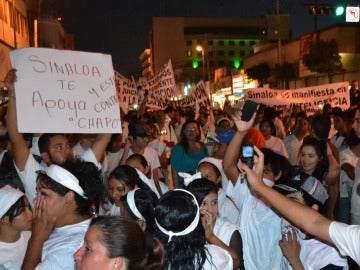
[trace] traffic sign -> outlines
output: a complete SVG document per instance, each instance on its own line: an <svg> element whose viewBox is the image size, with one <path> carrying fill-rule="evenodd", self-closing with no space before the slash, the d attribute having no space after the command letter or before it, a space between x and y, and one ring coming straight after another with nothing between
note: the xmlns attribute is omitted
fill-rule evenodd
<svg viewBox="0 0 360 270"><path fill-rule="evenodd" d="M359 22L359 7L354 7L348 6L350 7L346 7L346 22Z"/></svg>

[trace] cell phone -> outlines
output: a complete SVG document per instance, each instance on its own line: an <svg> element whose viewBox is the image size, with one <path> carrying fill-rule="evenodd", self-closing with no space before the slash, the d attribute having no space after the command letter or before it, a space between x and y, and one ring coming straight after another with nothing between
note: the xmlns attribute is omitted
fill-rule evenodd
<svg viewBox="0 0 360 270"><path fill-rule="evenodd" d="M242 147L242 162L243 162L250 168L254 167L253 166L253 164L254 158L253 160L254 154L254 149L252 145L245 145L243 146Z"/></svg>
<svg viewBox="0 0 360 270"><path fill-rule="evenodd" d="M255 102L250 100L246 100L246 101L242 109L242 113L241 120L248 122L252 117L253 115L257 110L257 108L258 104Z"/></svg>

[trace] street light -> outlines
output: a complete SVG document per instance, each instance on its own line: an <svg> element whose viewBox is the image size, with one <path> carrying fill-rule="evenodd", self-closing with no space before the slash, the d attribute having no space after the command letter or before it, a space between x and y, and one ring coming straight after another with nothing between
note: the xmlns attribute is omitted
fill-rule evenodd
<svg viewBox="0 0 360 270"><path fill-rule="evenodd" d="M200 45L197 45L196 48L197 51L200 52L201 52L202 60L202 67L203 79L205 82L205 58L204 47Z"/></svg>

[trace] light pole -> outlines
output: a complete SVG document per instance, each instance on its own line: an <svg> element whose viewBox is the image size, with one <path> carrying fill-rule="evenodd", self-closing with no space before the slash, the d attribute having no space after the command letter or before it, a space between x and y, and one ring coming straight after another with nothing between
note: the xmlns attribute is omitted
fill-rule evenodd
<svg viewBox="0 0 360 270"><path fill-rule="evenodd" d="M202 67L203 79L205 82L205 56L204 47L201 45L197 45L196 48L197 51L200 52L201 52L202 60Z"/></svg>

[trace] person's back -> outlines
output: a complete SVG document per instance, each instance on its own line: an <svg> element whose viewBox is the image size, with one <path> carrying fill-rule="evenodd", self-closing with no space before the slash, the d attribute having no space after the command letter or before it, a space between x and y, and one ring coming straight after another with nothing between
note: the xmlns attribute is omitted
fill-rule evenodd
<svg viewBox="0 0 360 270"><path fill-rule="evenodd" d="M214 269L233 270L232 260L229 254L217 246L211 245L206 245L204 230L200 222L200 210L195 197L190 192L179 189L170 191L162 196L155 208L155 214L156 226L155 235L163 244L166 250L165 267L166 270L194 269L199 270L203 269L206 270Z"/></svg>

